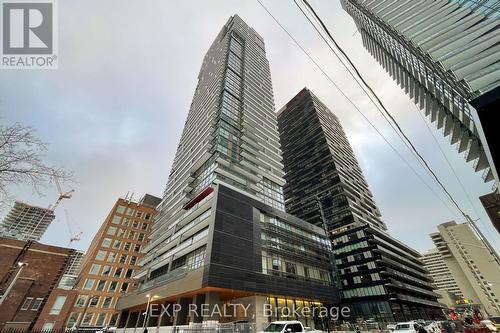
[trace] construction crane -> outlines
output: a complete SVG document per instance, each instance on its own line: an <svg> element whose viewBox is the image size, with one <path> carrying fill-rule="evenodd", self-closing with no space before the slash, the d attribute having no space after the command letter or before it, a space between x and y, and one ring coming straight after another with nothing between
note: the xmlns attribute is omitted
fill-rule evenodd
<svg viewBox="0 0 500 333"><path fill-rule="evenodd" d="M32 230L29 236L30 238L33 234L38 228L40 224L45 218L48 213L50 213L54 214L55 210L62 200L71 198L74 191L74 189L68 190L70 191L63 192L61 186L59 182L59 178L55 170L52 170L52 178L57 188L59 195L59 196L55 203L51 204L38 221L36 225ZM25 230L27 227L26 225Z"/></svg>
<svg viewBox="0 0 500 333"><path fill-rule="evenodd" d="M63 199L70 199L72 196L73 191L74 193L74 188L66 192L63 192L61 186L59 182L59 178L56 173L55 170L52 170L52 177L59 193L59 196L55 203L49 206L49 210L53 212Z"/></svg>
<svg viewBox="0 0 500 333"><path fill-rule="evenodd" d="M71 221L68 213L66 209L65 211L65 216L68 228L70 235L70 241L69 239L68 247L70 246L72 242L81 240L81 236L83 233L84 232L80 232L75 235L72 230L71 223Z"/></svg>

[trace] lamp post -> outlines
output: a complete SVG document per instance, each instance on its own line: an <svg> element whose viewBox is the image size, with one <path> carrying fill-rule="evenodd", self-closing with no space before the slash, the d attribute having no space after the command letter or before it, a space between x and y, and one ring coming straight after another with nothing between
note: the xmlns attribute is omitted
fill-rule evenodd
<svg viewBox="0 0 500 333"><path fill-rule="evenodd" d="M19 268L19 269L14 278L9 286L6 290L4 294L1 296L0 301L0 305L3 303L12 289L17 281L24 267L29 265L27 263L19 262L18 261L17 265Z"/></svg>
<svg viewBox="0 0 500 333"><path fill-rule="evenodd" d="M149 315L149 307L151 302L154 298L158 298L160 296L147 294L146 297L148 298L145 315L144 314L143 328L144 332L148 332L147 331L146 327Z"/></svg>

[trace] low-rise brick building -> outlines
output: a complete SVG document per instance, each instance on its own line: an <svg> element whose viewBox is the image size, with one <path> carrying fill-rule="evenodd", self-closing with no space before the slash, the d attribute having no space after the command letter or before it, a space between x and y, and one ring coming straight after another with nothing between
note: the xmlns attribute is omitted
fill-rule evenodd
<svg viewBox="0 0 500 333"><path fill-rule="evenodd" d="M143 255L142 248L147 244L156 211L155 207L160 202L159 198L146 194L138 203L126 198L118 199L95 236L81 264L73 290L66 290L62 286L53 290L35 326L36 329L60 329L76 327L94 327L115 326L118 321L120 312L114 308L119 297L128 292L135 290L137 282L132 276L140 269L139 262Z"/></svg>
<svg viewBox="0 0 500 333"><path fill-rule="evenodd" d="M51 292L58 284L68 265L75 250L71 249L47 245L32 241L24 241L0 237L0 330L9 328L24 329L33 328Z"/></svg>

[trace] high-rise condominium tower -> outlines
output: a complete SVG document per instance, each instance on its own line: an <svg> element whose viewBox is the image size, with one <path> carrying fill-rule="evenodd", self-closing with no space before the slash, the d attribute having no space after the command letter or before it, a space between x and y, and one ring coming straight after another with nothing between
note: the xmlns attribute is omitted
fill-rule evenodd
<svg viewBox="0 0 500 333"><path fill-rule="evenodd" d="M391 0L341 0L343 7L353 18L361 35L365 47L377 60L415 102L446 136L450 137L451 144L457 144L459 153L465 152L466 162L474 161L473 166L476 171L483 171L483 180L488 181L496 178L498 183L498 175L478 121L474 123L474 117L468 103L490 93L497 96L488 96L488 100L499 100L500 72L500 29L500 4L489 1L450 0L446 1L424 0L411 1Z"/></svg>
<svg viewBox="0 0 500 333"><path fill-rule="evenodd" d="M351 306L353 313L347 320L355 321L359 318L374 318L384 322L409 320L423 318L439 318L441 314L436 294L432 291L431 281L418 258L420 254L392 237L385 232L386 228L346 136L338 119L315 95L305 88L279 111L278 120L287 182L284 192L287 211L312 223L327 229L333 245L333 251L341 287L342 304Z"/></svg>
<svg viewBox="0 0 500 333"><path fill-rule="evenodd" d="M427 251L423 254L421 258L430 275L433 279L435 286L439 289L443 289L451 293L460 297L464 296L451 272L448 268L437 248L434 248Z"/></svg>
<svg viewBox="0 0 500 333"><path fill-rule="evenodd" d="M500 275L500 266L493 255L478 238L468 224L458 224L452 221L438 225L438 232L430 234L430 236L439 252L439 254L459 287L461 292L460 296L470 300L475 304L479 306L490 315L500 315L500 282L498 278Z"/></svg>
<svg viewBox="0 0 500 333"><path fill-rule="evenodd" d="M40 240L50 224L55 218L53 210L27 204L22 202L16 201L13 207L4 219L0 228L0 235L21 240L39 241Z"/></svg>
<svg viewBox="0 0 500 333"><path fill-rule="evenodd" d="M181 138L152 235L152 240L145 249L147 253L141 263L144 267L135 275L140 281L138 290L122 298L117 305L126 321L119 324L126 327L183 325L189 322L248 320L257 323L259 330L267 320L278 319L272 316L264 317L263 304L278 307L300 304L306 306L323 303L331 304L338 300L337 291L334 286L329 258L329 243L323 229L285 213L282 193L283 177L280 146L274 107L270 71L263 39L236 14L228 20L206 54L198 78L198 83ZM228 302L249 304L252 313L232 313L231 319L188 312L188 304L205 304L222 306ZM180 305L183 311L161 317L142 318L145 309L148 305L146 295L158 296L150 301ZM312 316L302 318L307 326L318 326L321 320Z"/></svg>
<svg viewBox="0 0 500 333"><path fill-rule="evenodd" d="M382 230L386 229L368 186L345 134L336 116L313 94L306 87L278 113L280 135L284 154L284 160L287 183L284 188L285 198L287 212L317 225L321 225L322 221L317 200L322 200L324 214L327 221L329 230L355 222L366 224Z"/></svg>

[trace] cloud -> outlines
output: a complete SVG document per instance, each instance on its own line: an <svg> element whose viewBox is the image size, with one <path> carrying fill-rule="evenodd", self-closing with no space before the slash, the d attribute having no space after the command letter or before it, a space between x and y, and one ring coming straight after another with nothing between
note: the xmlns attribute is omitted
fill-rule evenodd
<svg viewBox="0 0 500 333"><path fill-rule="evenodd" d="M230 15L237 13L265 38L267 55L270 62L276 108L280 107L305 86L309 87L340 119L392 234L419 250L423 250L431 246L428 234L435 231L435 226L454 217L413 174L346 100L314 66L254 0L238 1L190 1L174 2L151 0L147 2L115 0L77 0L60 2L60 69L53 71L2 71L0 78L1 121L5 123L19 122L36 128L40 137L50 143L50 152L46 157L48 161L74 169L79 180L73 199L61 203L56 220L42 241L66 246L68 241L63 212L65 208L77 227L84 231L83 240L72 245L85 249L119 195L132 191L138 196L146 192L161 195L164 188L196 85L198 72L205 52ZM312 1L330 29L411 137L464 205L469 204L410 100L363 47L355 25L338 3ZM416 168L416 163L371 104L293 5L289 2L263 1L269 8L342 88L366 116L370 118ZM477 214L486 224L490 224L477 198L490 190L447 143L440 133L435 134L471 195ZM55 188L48 188L46 197L39 198L23 187L15 191L19 199L46 206L56 198Z"/></svg>

